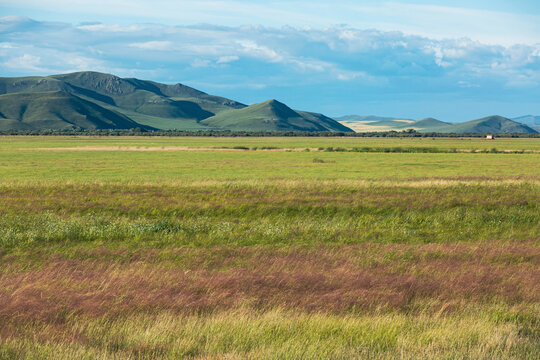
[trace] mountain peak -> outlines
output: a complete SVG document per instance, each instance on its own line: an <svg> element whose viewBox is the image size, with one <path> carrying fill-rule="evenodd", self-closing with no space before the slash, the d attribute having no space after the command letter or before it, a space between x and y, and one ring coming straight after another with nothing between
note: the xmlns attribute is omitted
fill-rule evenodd
<svg viewBox="0 0 540 360"><path fill-rule="evenodd" d="M137 88L128 81L117 76L111 74L89 71L84 71L82 72L78 72L51 76L52 78L64 81L69 84L79 87L93 90L102 93L112 95L122 95L134 92Z"/></svg>
<svg viewBox="0 0 540 360"><path fill-rule="evenodd" d="M270 99L244 108L221 113L200 122L214 128L229 128L235 130L270 131L340 131L349 132L352 130L335 121L320 114L309 113L301 111L296 111L284 104L274 99Z"/></svg>
<svg viewBox="0 0 540 360"><path fill-rule="evenodd" d="M289 108L288 106L281 102L275 99L269 99L258 104L262 105L265 105L277 108L282 108L284 107Z"/></svg>
<svg viewBox="0 0 540 360"><path fill-rule="evenodd" d="M429 118L424 118L413 123L413 125L427 125L431 126L440 125L448 125L449 123L436 119L432 117L427 117Z"/></svg>
<svg viewBox="0 0 540 360"><path fill-rule="evenodd" d="M286 105L274 99L271 99L251 106L253 107L269 116L277 118L289 118L300 117L302 116Z"/></svg>

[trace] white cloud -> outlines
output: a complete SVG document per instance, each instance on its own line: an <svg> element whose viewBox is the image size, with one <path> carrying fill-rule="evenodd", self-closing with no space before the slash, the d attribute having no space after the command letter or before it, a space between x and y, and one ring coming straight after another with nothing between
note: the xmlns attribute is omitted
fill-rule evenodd
<svg viewBox="0 0 540 360"><path fill-rule="evenodd" d="M390 31L395 30L410 34L420 35L441 40L451 38L469 38L491 44L510 45L518 43L534 44L538 42L540 31L540 14L515 13L506 11L494 10L495 6L475 8L474 0L470 2L470 8L455 6L449 0L449 6L408 3L398 0L392 1L382 1L375 4L366 5L359 2L349 1L350 17L356 17L359 21L340 21L352 25L363 25L363 27L373 28Z"/></svg>
<svg viewBox="0 0 540 360"><path fill-rule="evenodd" d="M284 60L284 57L274 50L266 46L263 46L252 40L240 40L236 42L241 46L240 51L244 53L249 56L264 59L271 62L280 62Z"/></svg>
<svg viewBox="0 0 540 360"><path fill-rule="evenodd" d="M8 68L15 69L29 70L32 71L38 70L42 69L39 66L41 62L41 58L39 56L35 56L30 54L25 54L21 56L9 59L2 64Z"/></svg>
<svg viewBox="0 0 540 360"><path fill-rule="evenodd" d="M209 0L95 0L91 1L81 0L2 0L4 6L13 9L17 13L23 13L29 9L34 13L40 13L52 19L77 22L92 19L113 19L119 23L133 22L144 23L165 22L172 25L179 24L211 23L227 26L241 26L247 23L278 27L288 25L300 27L323 28L339 24L347 24L352 27L371 28L387 31L397 31L440 39L460 37L466 37L488 43L509 45L518 43L536 44L540 33L540 15L538 11L527 13L524 9L527 2L514 1L515 6L499 6L505 1L487 2L470 1L468 7L464 6L465 1L456 2L448 0L446 6L419 3L406 0L381 1L371 0L337 0L330 3L323 0L300 0L294 1L270 0L266 1L228 0L223 1ZM88 31L99 31L105 29L112 32L138 31L130 26L91 24L86 24L79 27ZM355 34L345 32L341 35L346 38Z"/></svg>
<svg viewBox="0 0 540 360"><path fill-rule="evenodd" d="M172 47L173 43L170 41L147 41L149 42L136 43L132 43L128 46L133 47L141 49L150 50L168 50Z"/></svg>
<svg viewBox="0 0 540 360"><path fill-rule="evenodd" d="M218 64L223 64L232 62L240 60L239 59L239 57L235 55L230 55L226 56L220 56L216 62Z"/></svg>
<svg viewBox="0 0 540 360"><path fill-rule="evenodd" d="M439 46L429 46L425 49L427 49L428 53L432 53L434 56L434 60L437 65L444 68L450 66L451 64L450 62L444 61L444 59L446 55L446 51L442 51L444 50Z"/></svg>
<svg viewBox="0 0 540 360"><path fill-rule="evenodd" d="M356 78L361 76L364 74L358 73L351 72L347 73L341 73L337 74L337 78L340 80L344 81L348 81L356 79Z"/></svg>
<svg viewBox="0 0 540 360"><path fill-rule="evenodd" d="M118 32L120 33L125 32L135 32L140 31L145 28L139 25L123 26L117 24L107 25L99 23L99 24L80 25L76 27L81 30L96 32Z"/></svg>

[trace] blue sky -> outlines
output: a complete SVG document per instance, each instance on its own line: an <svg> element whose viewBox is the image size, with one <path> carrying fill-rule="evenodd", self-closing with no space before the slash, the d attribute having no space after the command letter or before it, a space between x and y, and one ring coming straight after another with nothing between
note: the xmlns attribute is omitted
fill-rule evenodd
<svg viewBox="0 0 540 360"><path fill-rule="evenodd" d="M92 1L72 0L0 0L0 76L43 75L75 71L92 70L171 83L180 82L208 92L251 104L274 97L298 109L322 112L331 116L350 114L372 114L418 118L430 116L449 121L461 121L492 114L499 114L510 117L527 114L540 114L540 2L491 0L421 1L250 1L96 0Z"/></svg>

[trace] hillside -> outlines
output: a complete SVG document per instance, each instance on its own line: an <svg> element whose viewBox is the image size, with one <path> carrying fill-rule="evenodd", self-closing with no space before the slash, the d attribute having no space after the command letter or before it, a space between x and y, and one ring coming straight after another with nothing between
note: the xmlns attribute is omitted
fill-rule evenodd
<svg viewBox="0 0 540 360"><path fill-rule="evenodd" d="M432 118L426 118L419 120L405 126L401 126L401 129L413 129L417 131L424 132L447 132L448 127L453 125L450 123L445 122Z"/></svg>
<svg viewBox="0 0 540 360"><path fill-rule="evenodd" d="M106 128L146 128L188 130L217 130L272 131L284 130L319 131L351 131L350 129L321 114L293 110L281 103L265 103L261 106L257 104L249 107L236 101L208 94L182 84L169 85L132 78L121 78L113 75L94 72L79 72L41 77L0 78L0 96L4 97L3 104L4 111L0 116L0 130L31 130L58 129L77 127L85 129Z"/></svg>
<svg viewBox="0 0 540 360"><path fill-rule="evenodd" d="M72 128L95 129L127 129L139 127L145 128L124 115L110 110L62 91L13 94L0 95L0 130L68 129Z"/></svg>
<svg viewBox="0 0 540 360"><path fill-rule="evenodd" d="M427 118L416 121L380 117L371 115L365 116L351 115L337 118L341 123L359 132L396 131L402 131L408 129L413 129L420 132L461 133L534 133L538 132L534 128L510 119L495 115L483 118L460 123L451 123L445 122L432 118ZM530 121L535 121L534 117L527 116L525 120Z"/></svg>
<svg viewBox="0 0 540 360"><path fill-rule="evenodd" d="M534 129L522 124L504 117L495 115L462 123L454 124L448 127L451 132L460 133L537 133Z"/></svg>
<svg viewBox="0 0 540 360"><path fill-rule="evenodd" d="M256 104L240 109L226 111L209 118L200 122L214 128L225 128L235 130L274 131L338 131L351 132L352 130L340 124L336 121L321 114L293 110L286 105L276 100L270 100Z"/></svg>
<svg viewBox="0 0 540 360"><path fill-rule="evenodd" d="M77 73L65 74L42 77L0 78L0 94L31 93L62 91L96 104L103 108L122 114L143 127L148 126L161 129L179 129L183 130L204 129L198 122L219 112L233 108L242 108L246 105L221 97L213 96L181 84L170 85L130 78L121 78L113 75L94 72L79 72Z"/></svg>
<svg viewBox="0 0 540 360"><path fill-rule="evenodd" d="M526 115L525 116L521 116L516 118L513 118L512 120L528 126L532 128L537 131L540 131L540 116Z"/></svg>
<svg viewBox="0 0 540 360"><path fill-rule="evenodd" d="M450 123L445 122L438 120L434 118L424 118L413 123L415 127L422 128L438 127L450 125Z"/></svg>

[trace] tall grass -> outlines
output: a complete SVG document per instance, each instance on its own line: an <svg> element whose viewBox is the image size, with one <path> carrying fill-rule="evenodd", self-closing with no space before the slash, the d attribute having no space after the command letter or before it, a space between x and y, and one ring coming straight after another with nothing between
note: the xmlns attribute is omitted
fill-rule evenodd
<svg viewBox="0 0 540 360"><path fill-rule="evenodd" d="M261 245L284 246L301 244L418 243L475 242L495 240L501 242L535 239L540 238L540 219L538 186L532 185L514 185L481 187L454 186L441 188L387 188L383 187L357 188L295 187L288 189L243 186L231 187L220 185L201 189L196 186L180 187L161 187L79 186L23 188L12 187L0 189L0 233L0 246L5 250L60 244L71 245L83 242L98 242L110 246L147 243L156 246L214 246L218 245L239 246Z"/></svg>
<svg viewBox="0 0 540 360"><path fill-rule="evenodd" d="M338 316L323 314L309 314L278 309L261 313L240 309L232 312L203 315L182 316L166 313L155 315L134 315L127 318L104 318L90 319L77 317L69 318L64 325L66 331L58 334L58 327L47 325L27 325L26 336L4 340L0 346L0 356L5 359L87 359L102 358L131 359L219 359L223 358L292 359L351 359L355 358L388 359L394 358L451 359L469 358L480 359L533 359L540 348L534 336L525 336L518 324L510 322L494 322L490 313L497 310L481 309L479 314L472 313L436 316L426 315L411 316L400 314L369 314ZM59 341L52 342L48 339L57 336Z"/></svg>
<svg viewBox="0 0 540 360"><path fill-rule="evenodd" d="M13 138L6 137L0 144L0 359L358 359L538 359L540 328L540 226L539 154L500 154L501 150L540 150L533 140L497 141L495 151L479 140L271 138L263 139ZM108 152L17 150L21 148L111 145L120 146L174 146L227 147L236 151ZM479 154L460 153L479 148Z"/></svg>

